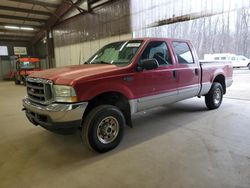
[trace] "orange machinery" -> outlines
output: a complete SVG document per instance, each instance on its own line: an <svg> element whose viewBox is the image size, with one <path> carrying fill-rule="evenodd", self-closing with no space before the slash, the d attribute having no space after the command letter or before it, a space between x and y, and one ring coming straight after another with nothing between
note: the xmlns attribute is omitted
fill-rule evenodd
<svg viewBox="0 0 250 188"><path fill-rule="evenodd" d="M24 58L18 58L15 64L15 72L14 70L11 76L14 80L15 84L19 85L22 81L25 86L26 84L26 77L32 73L37 71L41 71L41 66L40 59L38 58L33 58L28 57Z"/></svg>

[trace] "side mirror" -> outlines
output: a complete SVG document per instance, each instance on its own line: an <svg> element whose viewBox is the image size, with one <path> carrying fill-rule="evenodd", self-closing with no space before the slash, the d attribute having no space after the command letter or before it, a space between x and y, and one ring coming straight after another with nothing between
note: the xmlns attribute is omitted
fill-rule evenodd
<svg viewBox="0 0 250 188"><path fill-rule="evenodd" d="M146 70L150 70L157 69L159 66L159 64L157 60L155 59L143 59L145 60L141 60L138 65L137 70L138 71L143 71L144 69Z"/></svg>

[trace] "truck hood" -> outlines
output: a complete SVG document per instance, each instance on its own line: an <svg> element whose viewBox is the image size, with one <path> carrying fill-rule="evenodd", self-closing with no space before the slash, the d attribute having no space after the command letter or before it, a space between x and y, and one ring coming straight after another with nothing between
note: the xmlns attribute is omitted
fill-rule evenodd
<svg viewBox="0 0 250 188"><path fill-rule="evenodd" d="M97 74L99 78L101 74L110 72L121 69L122 68L114 65L89 64L85 64L83 65L76 65L64 67L50 69L42 71L36 72L30 75L30 77L34 77L46 79L51 80L56 84L68 85L72 85L74 81L79 80L83 78L86 78L95 77Z"/></svg>

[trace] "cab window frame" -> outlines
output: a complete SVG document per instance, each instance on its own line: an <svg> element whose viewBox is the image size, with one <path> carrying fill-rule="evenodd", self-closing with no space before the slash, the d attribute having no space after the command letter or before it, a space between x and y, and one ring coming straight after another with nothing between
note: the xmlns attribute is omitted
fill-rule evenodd
<svg viewBox="0 0 250 188"><path fill-rule="evenodd" d="M191 48L188 42L184 41L172 41L172 49L175 55L177 63L180 65L194 65L195 63L195 59ZM179 61L178 55L176 51L174 43L180 43L184 44L188 47L192 60L192 62L190 62L186 61L185 59L181 57L181 58L185 60L187 63L183 63Z"/></svg>
<svg viewBox="0 0 250 188"><path fill-rule="evenodd" d="M166 50L166 56L168 56L168 57L167 61L166 59L164 59L167 63L162 64L158 62L159 63L159 67L162 67L169 66L173 65L173 62L170 50L171 49L166 41L162 40L151 40L153 41L149 41L146 45L142 52L141 51L140 57L138 63L142 60L147 59L155 59L153 58L142 58L144 53L147 49L150 44L155 43L160 43L165 44Z"/></svg>

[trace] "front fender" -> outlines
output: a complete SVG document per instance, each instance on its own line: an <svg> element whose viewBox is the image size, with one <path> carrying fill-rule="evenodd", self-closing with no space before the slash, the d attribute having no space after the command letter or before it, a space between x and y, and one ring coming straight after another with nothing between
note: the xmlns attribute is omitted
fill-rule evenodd
<svg viewBox="0 0 250 188"><path fill-rule="evenodd" d="M94 81L88 82L84 84L76 84L75 87L77 95L80 101L88 101L92 99L96 96L104 93L111 92L117 92L121 94L127 98L130 99L134 98L134 95L132 91L128 85L126 85L124 81L120 79L117 79L113 80L100 80L97 82Z"/></svg>

